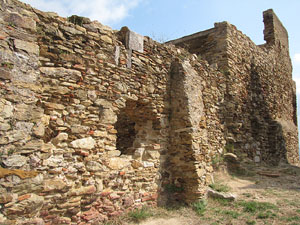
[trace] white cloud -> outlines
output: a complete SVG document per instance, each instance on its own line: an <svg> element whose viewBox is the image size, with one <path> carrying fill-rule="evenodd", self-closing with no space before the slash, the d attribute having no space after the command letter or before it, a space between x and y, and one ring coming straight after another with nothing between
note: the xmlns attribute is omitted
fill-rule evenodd
<svg viewBox="0 0 300 225"><path fill-rule="evenodd" d="M27 3L36 8L45 11L57 12L61 16L67 17L73 15L85 16L93 20L97 20L105 25L110 25L114 23L118 22L128 16L129 10L137 6L141 0L70 0L21 0L26 3Z"/></svg>
<svg viewBox="0 0 300 225"><path fill-rule="evenodd" d="M294 63L300 63L300 53L296 53L296 55L295 53L293 59Z"/></svg>

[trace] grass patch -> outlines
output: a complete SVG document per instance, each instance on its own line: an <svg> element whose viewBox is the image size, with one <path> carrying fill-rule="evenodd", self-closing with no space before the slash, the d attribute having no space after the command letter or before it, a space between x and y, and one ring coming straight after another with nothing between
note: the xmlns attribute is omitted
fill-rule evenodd
<svg viewBox="0 0 300 225"><path fill-rule="evenodd" d="M213 198L214 199L210 199L218 203L222 206L232 206L233 205L231 200L227 199Z"/></svg>
<svg viewBox="0 0 300 225"><path fill-rule="evenodd" d="M136 209L128 213L128 217L134 222L139 222L148 218L152 216L153 214L151 213L149 208L144 207L140 209Z"/></svg>
<svg viewBox="0 0 300 225"><path fill-rule="evenodd" d="M217 183L212 183L214 184L210 184L209 187L216 191L221 192L225 192L225 193L230 191L232 189L228 186L223 184Z"/></svg>
<svg viewBox="0 0 300 225"><path fill-rule="evenodd" d="M202 216L206 210L207 202L204 200L200 200L200 201L193 203L192 206L193 210L199 215Z"/></svg>
<svg viewBox="0 0 300 225"><path fill-rule="evenodd" d="M276 209L277 211L278 207L277 206L271 203L265 202L247 201L242 201L238 203L244 208L244 212L253 213L259 212L257 211L263 212L269 209Z"/></svg>
<svg viewBox="0 0 300 225"><path fill-rule="evenodd" d="M256 223L256 221L250 220L246 221L246 224L249 225L255 225Z"/></svg>
<svg viewBox="0 0 300 225"><path fill-rule="evenodd" d="M225 210L221 212L223 215L226 215L231 217L235 219L237 219L240 215L241 214L235 211L229 210Z"/></svg>
<svg viewBox="0 0 300 225"><path fill-rule="evenodd" d="M259 212L257 216L258 219L263 219L274 218L278 215L277 214L269 210L265 211L267 212Z"/></svg>
<svg viewBox="0 0 300 225"><path fill-rule="evenodd" d="M292 216L290 217L286 217L285 220L289 222L300 221L300 217L298 216Z"/></svg>

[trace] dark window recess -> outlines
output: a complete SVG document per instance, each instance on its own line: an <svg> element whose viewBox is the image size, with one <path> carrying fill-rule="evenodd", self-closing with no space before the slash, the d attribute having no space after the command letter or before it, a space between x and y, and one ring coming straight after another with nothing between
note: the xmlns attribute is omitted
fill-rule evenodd
<svg viewBox="0 0 300 225"><path fill-rule="evenodd" d="M117 131L117 136L116 145L117 149L121 151L121 154L126 155L132 155L134 152L133 143L135 139L136 135L135 126L135 122L129 118L127 114L125 112L121 112L118 116L118 120L115 124L115 128Z"/></svg>

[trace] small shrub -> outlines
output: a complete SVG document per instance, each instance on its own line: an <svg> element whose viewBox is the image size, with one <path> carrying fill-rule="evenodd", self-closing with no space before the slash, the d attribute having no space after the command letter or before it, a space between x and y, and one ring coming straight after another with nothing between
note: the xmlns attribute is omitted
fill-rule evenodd
<svg viewBox="0 0 300 225"><path fill-rule="evenodd" d="M193 204L192 206L194 211L199 215L202 216L206 210L207 202L205 200L201 200L199 201L198 201L194 203Z"/></svg>
<svg viewBox="0 0 300 225"><path fill-rule="evenodd" d="M132 221L137 222L139 222L148 218L152 216L152 214L149 210L148 208L144 207L140 209L136 209L130 212L128 215Z"/></svg>
<svg viewBox="0 0 300 225"><path fill-rule="evenodd" d="M230 191L232 189L228 186L223 184L217 183L212 183L214 184L210 184L209 187L210 187L214 190L220 192L225 192L225 193Z"/></svg>

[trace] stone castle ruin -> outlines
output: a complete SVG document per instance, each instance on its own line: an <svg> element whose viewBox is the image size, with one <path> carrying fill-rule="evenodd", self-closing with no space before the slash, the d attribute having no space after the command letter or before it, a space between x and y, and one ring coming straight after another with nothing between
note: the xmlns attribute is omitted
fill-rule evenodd
<svg viewBox="0 0 300 225"><path fill-rule="evenodd" d="M162 44L135 33L125 27L117 31L89 19L76 16L63 18L54 13L45 13L16 0L2 0L0 4L0 141L0 223L13 220L18 224L82 224L100 222L142 205L168 204L171 200L189 203L201 198L206 194L207 186L213 181L214 161L225 152L231 152L239 156L251 159L258 163L265 162L275 165L286 162L295 165L299 164L295 85L293 80L287 32L272 10L264 11L264 36L266 43L260 46L255 45L249 38L227 22L216 23L214 28Z"/></svg>

